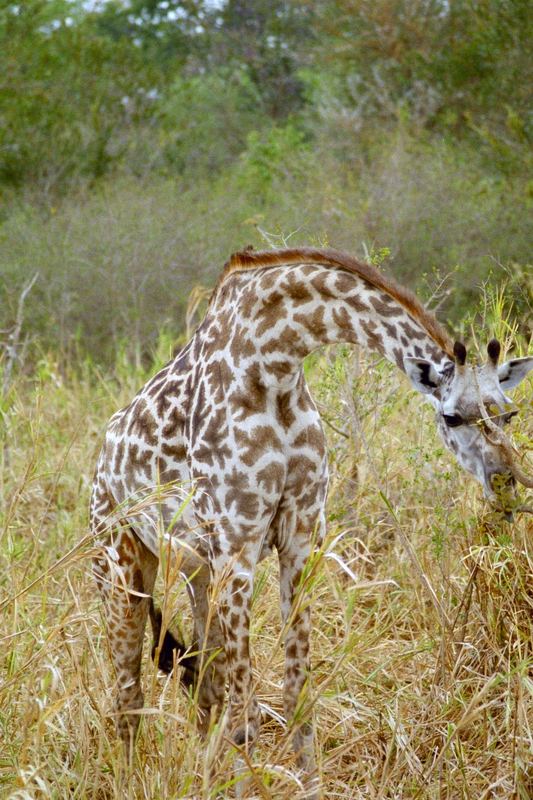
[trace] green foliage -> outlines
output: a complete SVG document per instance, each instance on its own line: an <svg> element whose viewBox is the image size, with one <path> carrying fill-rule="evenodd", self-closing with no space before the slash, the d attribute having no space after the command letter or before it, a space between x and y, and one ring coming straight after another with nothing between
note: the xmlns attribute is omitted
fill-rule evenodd
<svg viewBox="0 0 533 800"><path fill-rule="evenodd" d="M271 118L278 121L294 113L301 107L303 86L298 74L298 70L309 49L309 43L312 37L312 26L313 12L306 2L289 2L285 0L226 0L219 12L214 14L214 26L210 33L211 43L211 58L218 64L245 64L253 81L261 95L265 109Z"/></svg>
<svg viewBox="0 0 533 800"><path fill-rule="evenodd" d="M74 348L106 361L123 340L134 357L146 358L164 322L180 330L187 296L194 282L211 283L232 249L254 242L327 243L375 260L413 287L433 287L436 274L454 273L453 287L438 312L455 324L466 317L484 283L505 280L525 337L531 332L528 307L529 220L533 191L527 174L533 164L527 72L531 18L525 0L460 0L451 4L438 0L322 0L316 3L263 0L229 0L223 4L193 0L113 0L90 9L80 0L31 0L0 5L0 192L0 330L10 327L20 289L37 272L41 275L27 302L26 332L64 350Z"/></svg>
<svg viewBox="0 0 533 800"><path fill-rule="evenodd" d="M238 169L239 183L250 193L257 192L259 196L272 202L274 198L272 194L281 182L301 177L306 167L306 157L309 151L306 145L304 133L292 121L283 126L274 126L265 132L251 131L247 138L247 148L241 155L241 162Z"/></svg>
<svg viewBox="0 0 533 800"><path fill-rule="evenodd" d="M216 170L229 166L244 148L248 133L266 122L261 107L261 98L257 88L244 69L232 72L222 69L202 76L178 77L169 88L157 108L163 140L163 156L165 164L171 171L194 173Z"/></svg>
<svg viewBox="0 0 533 800"><path fill-rule="evenodd" d="M119 0L109 0L92 15L92 20L99 34L117 41L132 41L142 52L143 59L152 63L162 70L171 74L178 66L182 68L190 54L202 52L202 38L195 35L195 30L200 26L205 16L204 3L191 0L131 0L125 3Z"/></svg>
<svg viewBox="0 0 533 800"><path fill-rule="evenodd" d="M147 94L151 81L151 70L143 63L140 52L127 40L114 41L97 33L90 17L75 16L75 7L65 2L48 3L41 0L31 0L22 4L9 4L1 13L0 48L0 71L5 77L0 108L0 180L11 185L38 184L46 191L63 186L79 175L97 178L105 174L124 152L126 141L124 129L143 117L149 104Z"/></svg>
<svg viewBox="0 0 533 800"><path fill-rule="evenodd" d="M510 105L520 117L529 109L527 72L528 53L533 24L527 0L456 0L452 3L441 0L425 0L415 3L410 0L327 0L318 4L316 22L318 33L316 48L321 74L327 79L336 79L336 98L360 125L374 125L377 119L390 122L406 114L416 126L451 127L456 134L467 130L471 120L497 130L505 126L506 106Z"/></svg>
<svg viewBox="0 0 533 800"><path fill-rule="evenodd" d="M291 122L262 134L250 134L246 151L236 165L213 176L176 178L153 175L143 179L127 178L100 181L98 188L68 197L68 201L38 209L32 204L14 204L0 229L0 330L12 326L20 288L38 271L40 277L26 301L25 332L65 351L79 350L102 362L112 361L117 345L127 340L129 357L143 360L155 343L166 322L175 335L182 330L188 295L195 284L212 285L229 254L244 245L265 246L262 231L278 233L281 244L291 232L290 244L328 243L373 261L429 299L444 277L453 271L439 298L439 317L459 333L468 329L485 283L495 286L505 282L507 300L513 303L520 334L527 338L531 330L528 209L524 178L486 176L481 156L473 149L455 149L446 142L421 141L404 133L383 143L372 161L338 171L336 157L312 145Z"/></svg>

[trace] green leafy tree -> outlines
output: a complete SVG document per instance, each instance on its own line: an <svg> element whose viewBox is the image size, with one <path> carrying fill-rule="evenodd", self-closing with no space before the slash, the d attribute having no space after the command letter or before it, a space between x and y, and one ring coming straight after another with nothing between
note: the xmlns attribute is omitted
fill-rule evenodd
<svg viewBox="0 0 533 800"><path fill-rule="evenodd" d="M0 14L0 73L3 77L0 104L0 180L15 185L30 181L47 189L56 189L73 177L81 174L94 178L103 175L121 156L127 144L128 130L149 112L151 103L149 92L158 75L144 62L140 50L128 39L115 41L98 33L91 15L84 15L77 5L61 1L28 0L22 4L6 4Z"/></svg>
<svg viewBox="0 0 533 800"><path fill-rule="evenodd" d="M180 172L195 172L218 169L229 166L245 147L247 133L268 124L262 105L259 91L243 68L214 70L204 75L194 75L190 77L178 77L166 91L157 107L163 140L163 151L166 164Z"/></svg>
<svg viewBox="0 0 533 800"><path fill-rule="evenodd" d="M512 132L508 123L508 107L520 121L521 135L529 135L527 121L530 117L530 98L528 94L531 76L530 44L533 33L533 17L528 0L319 0L313 5L317 34L314 51L318 70L322 74L324 91L333 92L346 107L356 109L363 121L396 120L403 111L420 125L451 127L456 131L471 129L472 120Z"/></svg>
<svg viewBox="0 0 533 800"><path fill-rule="evenodd" d="M93 16L95 26L100 33L116 41L123 39L131 41L142 51L143 57L159 68L167 76L174 77L177 70L182 68L190 56L205 58L208 39L206 23L210 16L209 4L196 0L131 0L126 5L118 0L113 0Z"/></svg>
<svg viewBox="0 0 533 800"><path fill-rule="evenodd" d="M228 0L220 10L211 16L211 36L210 59L218 64L236 64L246 68L262 97L266 111L275 120L298 111L303 101L303 85L298 75L302 54L308 46L312 30L311 26L313 11L310 5L284 0Z"/></svg>

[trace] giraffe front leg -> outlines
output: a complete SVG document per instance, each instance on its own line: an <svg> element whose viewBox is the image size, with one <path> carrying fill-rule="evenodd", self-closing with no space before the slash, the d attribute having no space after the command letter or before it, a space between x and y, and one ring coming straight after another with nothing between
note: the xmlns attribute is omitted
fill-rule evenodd
<svg viewBox="0 0 533 800"><path fill-rule="evenodd" d="M229 563L219 560L215 563L213 587L214 596L217 600L218 614L223 635L229 685L227 730L229 739L244 753L237 761L235 768L236 776L248 770L247 762L252 753L259 732L261 717L254 691L250 649L250 618L253 583L253 574L258 552L250 553L245 559L241 550L238 561L234 560ZM236 785L237 797L245 796L249 781L239 780Z"/></svg>
<svg viewBox="0 0 533 800"><path fill-rule="evenodd" d="M131 758L135 738L140 718L136 711L143 707L143 696L141 688L140 672L143 638L149 607L149 598L141 595L152 595L158 564L158 560L129 528L124 528L111 535L108 545L103 548L102 556L94 560L94 572L102 597L112 661L116 673L115 694L115 710L117 714L117 730L126 747L127 754Z"/></svg>
<svg viewBox="0 0 533 800"><path fill-rule="evenodd" d="M298 764L305 774L308 800L314 800L319 797L314 750L314 739L313 722L306 717L307 712L304 706L305 696L310 670L310 598L301 582L302 573L310 553L310 542L302 537L295 537L289 550L284 550L279 554L282 621L286 627L285 640L285 662L284 705L287 722L290 728Z"/></svg>

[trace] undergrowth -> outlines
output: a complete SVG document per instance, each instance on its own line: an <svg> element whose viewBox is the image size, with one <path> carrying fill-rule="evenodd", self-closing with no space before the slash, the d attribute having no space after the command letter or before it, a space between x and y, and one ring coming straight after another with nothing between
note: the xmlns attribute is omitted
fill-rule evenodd
<svg viewBox="0 0 533 800"><path fill-rule="evenodd" d="M505 524L489 514L477 485L461 471L438 440L430 409L393 368L352 348L337 346L310 357L305 367L326 426L332 475L328 509L329 531L325 546L314 557L307 576L313 599L313 675L305 713L312 713L316 722L318 764L325 798L440 798L477 800L532 797L533 779L531 582L533 554L527 518ZM44 354L34 375L17 377L3 406L0 542L1 629L0 738L0 795L15 800L46 798L212 798L232 795L232 754L215 719L206 742L197 733L194 704L173 676L164 678L154 669L145 646L143 677L146 702L134 769L125 770L111 712L112 675L98 598L90 573L91 542L87 540L87 506L93 467L107 418L141 385L151 371L122 357L115 370L103 374L89 361L70 369ZM261 563L256 585L252 638L258 693L265 720L252 760L254 797L292 800L303 796L283 722L281 683L283 670L275 559ZM190 641L191 619L183 585L168 587L168 601L177 625ZM522 444L531 437L531 416L512 422ZM161 346L156 366L170 353L168 337ZM160 600L164 589L160 578L155 594Z"/></svg>
<svg viewBox="0 0 533 800"><path fill-rule="evenodd" d="M363 158L356 135L347 141L353 157L339 162L327 141L317 148L306 147L290 129L265 137L252 136L242 157L222 173L201 177L148 175L142 178L123 175L75 190L61 200L38 194L12 197L0 222L0 329L9 330L14 322L21 289L36 275L36 282L26 299L24 333L70 360L88 355L112 368L117 348L126 340L130 359L138 346L145 357L154 348L162 325L167 323L175 337L183 330L188 294L196 283L211 285L231 252L249 245L264 250L264 231L273 232L272 246L328 245L365 259L371 252L389 252L383 269L409 286L429 295L446 275L440 302L440 317L457 325L477 302L480 284L506 282L521 314L526 317L524 297L531 293L530 267L530 193L524 171L512 177L488 173L477 151L438 139L419 139L402 128L378 139L371 153Z"/></svg>

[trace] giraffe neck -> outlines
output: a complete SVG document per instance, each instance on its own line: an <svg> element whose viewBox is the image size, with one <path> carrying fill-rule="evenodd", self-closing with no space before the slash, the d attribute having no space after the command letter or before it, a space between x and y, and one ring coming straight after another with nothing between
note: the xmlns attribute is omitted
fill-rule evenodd
<svg viewBox="0 0 533 800"><path fill-rule="evenodd" d="M400 302L358 275L317 264L298 264L264 270L236 272L229 276L217 291L206 319L205 335L209 350L216 352L228 346L237 369L244 368L252 362L260 364L263 380L268 385L287 388L298 378L303 357L322 345L345 342L357 344L380 354L404 371L404 357L409 356L429 359L442 368L451 359L415 316L411 316Z"/></svg>

